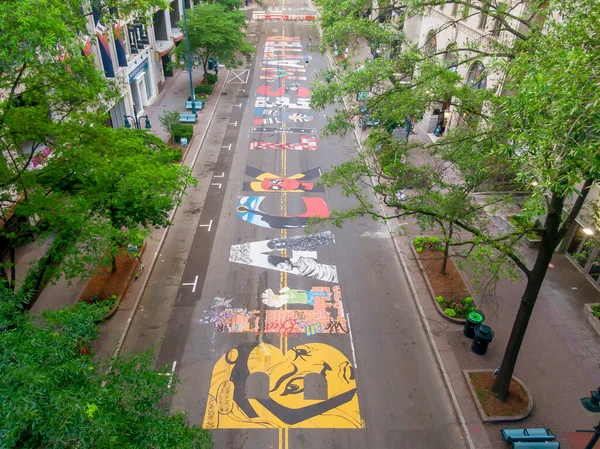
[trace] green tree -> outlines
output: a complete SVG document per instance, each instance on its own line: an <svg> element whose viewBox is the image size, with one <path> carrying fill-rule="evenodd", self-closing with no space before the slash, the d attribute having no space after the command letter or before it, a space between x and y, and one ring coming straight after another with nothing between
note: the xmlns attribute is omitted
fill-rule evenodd
<svg viewBox="0 0 600 449"><path fill-rule="evenodd" d="M243 63L243 57L248 61L255 52L254 46L245 40L246 36L245 31L247 27L244 13L236 9L231 9L229 5L219 2L210 4L200 3L188 12L187 23L191 55L197 55L202 64L205 76L208 72L208 58L213 58L229 67L237 67ZM178 62L185 60L185 41L177 49ZM183 27L182 21L178 26Z"/></svg>
<svg viewBox="0 0 600 449"><path fill-rule="evenodd" d="M402 49L394 59L380 58L364 64L364 69L339 73L334 84L315 86L312 101L317 108L337 102L360 91L372 91L367 103L370 114L385 123L391 121L400 123L408 116L418 117L441 103L450 102L462 117L473 117L429 147L438 160L451 162L458 173L458 185L452 188L439 181L427 191L421 205L415 200L391 201L398 186L391 183L375 183L374 190L387 198L386 204L399 208L399 213L385 214L378 212L358 181L380 170L373 164L344 163L323 178L330 185L341 185L345 194L359 199L359 207L336 214L343 219L366 214L386 219L404 215L428 215L437 221L464 231L452 244L467 247L481 266L494 258L497 268L509 261L523 273L527 281L499 373L491 390L500 398L506 400L510 381L533 309L554 251L581 212L585 199L600 177L599 129L600 96L596 84L595 68L599 63L600 49L594 36L599 32L600 5L592 0L556 0L528 5L518 17L502 3L454 1L407 1L400 9L394 4L383 3L373 12L376 17L385 17L393 10L407 17L423 12L429 7L449 4L470 5L469 14L487 13L496 20L502 32L513 37L514 41L489 39L480 45L453 49L454 57L441 61L441 53L417 47L404 39L401 28L393 22L383 26L365 15L368 4L320 0L326 44L343 39L376 38L381 42L402 41ZM511 171L515 182L530 190L521 209L522 227L513 233L502 233L492 230L485 219L467 220L449 212L446 201L431 202L436 196L467 192L474 161L478 164L479 176L497 180L499 170ZM456 73L455 66L470 65L486 57L487 75L495 74L504 79L504 96L490 89L477 89L477 80L463 81ZM532 267L519 253L515 238L532 230L541 234L541 245ZM345 132L359 113L357 105L339 113L327 125L328 132ZM332 33L324 26L332 23ZM536 220L543 223L538 229L535 224ZM396 84L387 82L392 76Z"/></svg>
<svg viewBox="0 0 600 449"><path fill-rule="evenodd" d="M153 357L152 352L115 358L110 371L89 353L89 346L98 335L98 322L106 312L106 308L82 303L55 311L46 311L41 318L34 319L27 313L9 313L10 304L21 304L21 300L15 300L10 291L0 285L0 400L3 405L2 419L0 423L0 439L2 448L112 448L121 447L146 449L150 447L212 449L211 437L205 430L188 424L184 413L170 414L169 407L160 402L173 392L179 378L166 367L157 370L152 369Z"/></svg>
<svg viewBox="0 0 600 449"><path fill-rule="evenodd" d="M115 131L104 127L110 105L120 97L117 83L104 77L91 57L84 56L81 35L87 35L86 23L93 7L107 25L117 16L146 18L158 7L165 7L164 0L111 0L92 3L83 10L79 1L48 0L42 9L36 2L0 1L0 28L5 42L0 54L0 198L1 235L10 244L11 285L14 289L14 248L32 240L53 239L50 248L29 271L24 287L27 291L38 291L49 280L64 274L69 278L88 273L111 258L127 243L138 244L148 228L165 225L167 215L187 182L191 181L189 170L172 164L174 157L156 138L138 131Z"/></svg>

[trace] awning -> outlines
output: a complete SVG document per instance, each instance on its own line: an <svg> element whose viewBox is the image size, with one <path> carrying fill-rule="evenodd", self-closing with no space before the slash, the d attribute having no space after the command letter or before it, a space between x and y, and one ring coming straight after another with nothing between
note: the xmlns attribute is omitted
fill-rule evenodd
<svg viewBox="0 0 600 449"><path fill-rule="evenodd" d="M167 54L175 48L175 44L174 41L170 40L167 41L163 40L157 40L156 43L156 50L159 56L161 57Z"/></svg>

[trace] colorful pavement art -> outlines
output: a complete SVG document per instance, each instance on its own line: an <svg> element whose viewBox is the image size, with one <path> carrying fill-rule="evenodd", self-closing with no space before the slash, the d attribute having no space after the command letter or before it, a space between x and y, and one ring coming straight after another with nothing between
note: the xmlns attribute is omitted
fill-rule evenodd
<svg viewBox="0 0 600 449"><path fill-rule="evenodd" d="M243 183L243 191L268 192L289 192L291 193L310 192L320 193L324 191L323 185L318 185L313 182L309 182L321 176L321 171L320 167L308 170L304 172L286 177L282 177L256 168L251 166L246 166L245 174L257 180L256 181Z"/></svg>
<svg viewBox="0 0 600 449"><path fill-rule="evenodd" d="M280 333L286 336L290 334L305 334L310 337L320 333L339 334L348 334L348 328L341 300L341 292L339 286L332 287L314 287L310 290L299 290L283 287L277 294L270 288L261 294L261 302L268 307L264 313L264 319L261 323L261 313L259 309L251 310L244 308L233 308L230 303L213 305L208 309L202 311L205 315L200 322L213 325L218 332L231 333ZM224 299L216 297L214 302L218 303Z"/></svg>
<svg viewBox="0 0 600 449"><path fill-rule="evenodd" d="M242 343L230 350L217 361L213 370L203 427L207 429L272 428L362 428L354 369L347 357L340 351L327 344L313 343L298 345L283 353L281 349L269 343ZM323 377L327 384L327 399L320 400L306 399L304 393L305 378L309 375L318 375ZM268 380L268 397L255 397L246 393L246 386L250 378L259 375Z"/></svg>
<svg viewBox="0 0 600 449"><path fill-rule="evenodd" d="M249 131L262 134L261 139L268 139L249 143L249 150L279 152L276 160L282 164L273 173L247 164L241 191L251 193L239 196L235 214L245 223L280 231L266 240L244 242L231 245L229 262L279 272L279 286L267 288L254 298L229 296L217 297L204 311L200 322L213 327L217 333L259 335L257 342L239 344L223 354L213 367L203 425L205 429L279 428L279 448L289 447L289 428L363 428L357 393L355 366L346 354L328 343L351 337L349 318L344 312L336 265L330 262L335 238L331 231L303 234L294 229L306 227L312 218L329 217L330 211L323 197L311 195L322 194L325 188L317 183L321 175L320 166L298 173L288 173L286 152L299 150L301 159L318 150L317 129L302 126L314 120L314 114L301 111L310 109L310 90L298 82L307 80L304 46L299 37L267 36L259 79L266 81L256 88L253 123ZM288 276L293 284L302 278L318 282L307 290L288 287ZM308 339L308 343L287 346L290 338ZM270 335L268 342L279 339L279 345L264 342L262 335Z"/></svg>
<svg viewBox="0 0 600 449"><path fill-rule="evenodd" d="M266 196L248 196L239 198L237 210L238 217L247 222L258 226L276 229L294 228L305 227L311 219L318 218L325 218L329 216L329 209L322 198L312 197L302 197L305 207L305 212L301 214L289 216L279 216L266 213L260 210L260 205Z"/></svg>

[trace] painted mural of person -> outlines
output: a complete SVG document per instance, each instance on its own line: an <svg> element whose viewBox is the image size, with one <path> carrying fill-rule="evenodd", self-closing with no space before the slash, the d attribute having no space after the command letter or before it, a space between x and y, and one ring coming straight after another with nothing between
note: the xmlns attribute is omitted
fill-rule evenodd
<svg viewBox="0 0 600 449"><path fill-rule="evenodd" d="M279 291L279 295L275 294L272 289L268 289L261 294L262 303L270 307L279 308L287 304L300 304L314 306L315 298L318 297L329 297L330 295L325 292L316 292L308 290L299 290L291 289L288 287L284 287Z"/></svg>
<svg viewBox="0 0 600 449"><path fill-rule="evenodd" d="M300 256L296 261L292 261L291 259L279 256L268 256L268 263L274 267L281 271L297 274L327 282L338 282L336 266L318 263L315 259L308 257Z"/></svg>

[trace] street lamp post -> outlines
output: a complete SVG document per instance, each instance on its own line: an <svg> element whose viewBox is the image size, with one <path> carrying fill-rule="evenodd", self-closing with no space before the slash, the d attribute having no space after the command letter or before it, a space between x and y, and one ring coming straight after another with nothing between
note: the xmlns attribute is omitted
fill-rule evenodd
<svg viewBox="0 0 600 449"><path fill-rule="evenodd" d="M138 119L137 112L137 111L135 103L133 105L133 109L134 115L132 116L126 115L124 116L125 126L127 128L131 128L131 123L130 125L129 119L133 120L135 128L137 129L141 129L140 121L139 120L140 118L144 118L145 120L145 124L144 128L146 129L150 129L151 128L151 124L148 115L144 115L140 117Z"/></svg>
<svg viewBox="0 0 600 449"><path fill-rule="evenodd" d="M184 31L185 35L186 53L186 58L190 89L191 111L197 118L197 114L195 100L195 95L193 83L192 72L192 64L190 48L189 39L189 35L187 25L187 18L185 5L184 4L183 13Z"/></svg>
<svg viewBox="0 0 600 449"><path fill-rule="evenodd" d="M581 401L582 404L585 409L593 413L600 413L600 386L596 390L592 391L590 397L582 398ZM594 427L594 434L584 449L593 449L595 445L600 438L600 423Z"/></svg>

